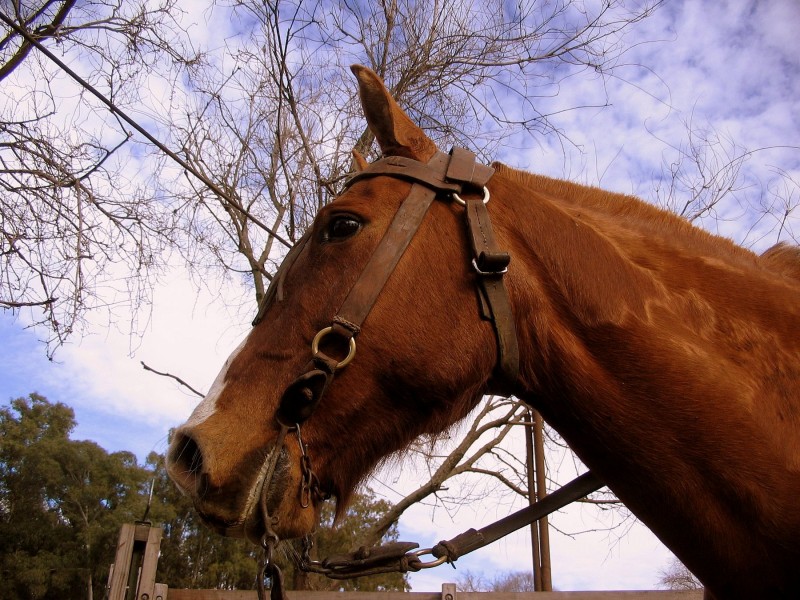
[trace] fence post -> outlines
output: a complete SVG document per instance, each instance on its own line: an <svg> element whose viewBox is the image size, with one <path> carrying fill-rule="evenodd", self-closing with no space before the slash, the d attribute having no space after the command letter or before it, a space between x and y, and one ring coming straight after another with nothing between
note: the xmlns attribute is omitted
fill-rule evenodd
<svg viewBox="0 0 800 600"><path fill-rule="evenodd" d="M443 583L442 586L441 596L441 600L457 600L457 589L455 583Z"/></svg>
<svg viewBox="0 0 800 600"><path fill-rule="evenodd" d="M119 535L115 560L111 566L108 584L108 600L156 600L160 594L162 600L166 597L165 586L159 586L157 595L155 578L162 534L162 529L145 522L134 524L123 524Z"/></svg>

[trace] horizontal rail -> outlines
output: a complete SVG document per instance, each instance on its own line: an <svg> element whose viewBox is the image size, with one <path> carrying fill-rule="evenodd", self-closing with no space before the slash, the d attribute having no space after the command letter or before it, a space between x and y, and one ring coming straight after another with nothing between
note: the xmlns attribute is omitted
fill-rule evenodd
<svg viewBox="0 0 800 600"><path fill-rule="evenodd" d="M691 590L689 591L564 591L524 593L490 592L458 592L453 600L703 600L703 590ZM442 600L443 594L436 592L335 592L313 591L286 591L288 600ZM235 591L170 589L166 600L257 600L256 591Z"/></svg>

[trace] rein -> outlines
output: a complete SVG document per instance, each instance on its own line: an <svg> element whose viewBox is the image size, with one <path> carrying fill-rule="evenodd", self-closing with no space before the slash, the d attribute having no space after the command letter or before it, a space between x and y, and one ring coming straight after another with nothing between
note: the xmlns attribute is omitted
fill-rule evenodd
<svg viewBox="0 0 800 600"><path fill-rule="evenodd" d="M345 189L366 178L387 176L412 182L412 186L375 251L329 326L319 331L311 342L312 358L301 375L285 389L275 416L280 431L273 450L263 466L255 497L245 510L245 519L257 504L266 529L260 541L264 553L259 581L259 598L265 598L264 576L271 577L271 600L281 600L284 596L282 576L272 557L278 538L273 529L275 519L269 515L266 498L280 451L289 432L296 432L301 453L302 480L301 505L310 506L312 497L323 498L300 436L300 427L312 414L338 370L345 368L355 357L357 336L382 290L420 226L431 204L438 196L463 206L472 255L482 319L492 322L496 337L498 357L494 372L495 386L507 396L513 393L519 370L519 349L510 301L503 279L510 262L510 254L500 249L495 239L486 205L491 197L487 185L495 169L476 162L474 153L455 147L449 154L438 152L426 163L403 157L389 157L376 161L349 179ZM310 544L307 537L300 569L338 579L395 571L406 572L453 562L460 556L486 545L598 489L602 484L592 473L586 473L544 499L479 531L472 529L431 549L415 550L419 544L402 542L361 549L350 555L331 557L320 562L309 559ZM273 298L282 299L285 275L309 238L307 234L289 254L268 291L253 325L259 322ZM331 357L319 348L326 338L336 338L348 348L343 359ZM480 191L482 197L461 198L468 191ZM432 554L436 560L425 563L419 557Z"/></svg>

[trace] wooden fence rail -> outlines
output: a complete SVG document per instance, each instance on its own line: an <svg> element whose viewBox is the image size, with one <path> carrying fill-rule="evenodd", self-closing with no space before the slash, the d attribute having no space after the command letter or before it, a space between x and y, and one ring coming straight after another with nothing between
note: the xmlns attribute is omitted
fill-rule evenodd
<svg viewBox="0 0 800 600"><path fill-rule="evenodd" d="M107 600L257 600L257 591L241 591L168 589L167 585L155 583L157 563L162 535L161 528L147 523L123 524L118 541L115 563L111 565L107 587ZM287 591L287 600L702 600L702 591L636 591L507 593L493 592L458 592L454 583L444 583L440 592L353 592Z"/></svg>
<svg viewBox="0 0 800 600"><path fill-rule="evenodd" d="M691 591L589 591L517 593L483 592L458 592L451 600L703 600L703 591ZM333 592L287 591L288 600L445 600L447 593L425 592ZM187 590L169 589L167 600L257 600L256 591Z"/></svg>

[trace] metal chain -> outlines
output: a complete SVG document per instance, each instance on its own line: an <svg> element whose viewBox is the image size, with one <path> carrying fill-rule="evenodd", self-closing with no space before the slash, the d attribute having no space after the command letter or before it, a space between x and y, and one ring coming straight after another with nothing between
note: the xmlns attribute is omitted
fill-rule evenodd
<svg viewBox="0 0 800 600"><path fill-rule="evenodd" d="M265 578L270 577L270 600L283 600L285 596L282 574L279 567L274 561L274 550L279 541L279 537L272 527L277 523L277 517L270 516L267 504L267 498L271 482L284 441L285 437L289 430L288 426L282 425L272 452L266 464L266 470L262 480L259 501L259 508L264 529L260 542L262 553L257 583L258 600L266 600Z"/></svg>
<svg viewBox="0 0 800 600"><path fill-rule="evenodd" d="M301 477L300 504L303 509L307 508L311 505L312 499L318 499L323 500L329 497L321 491L319 479L312 469L311 465L311 461L306 451L306 447L302 440L300 424L296 423L295 428L299 447L301 454L300 467L301 465Z"/></svg>
<svg viewBox="0 0 800 600"><path fill-rule="evenodd" d="M268 537L262 544L262 554L260 562L260 566L257 578L257 591L259 600L267 600L267 589L265 584L265 580L268 576L270 580L270 596L271 600L274 596L283 597L283 589L282 575L279 568L275 563L273 559L274 549L278 541L276 537Z"/></svg>
<svg viewBox="0 0 800 600"><path fill-rule="evenodd" d="M433 568L450 561L448 556L441 556L425 563L419 558L433 553L433 549L429 548L407 552L390 553L383 552L388 546L378 546L369 550L378 552L381 556L361 558L359 551L345 557L339 557L335 560L327 559L323 561L316 561L310 558L309 552L314 543L306 538L303 543L303 551L299 567L302 571L323 575L331 579L348 579L376 574L416 572L424 569ZM400 545L406 544L400 541Z"/></svg>

